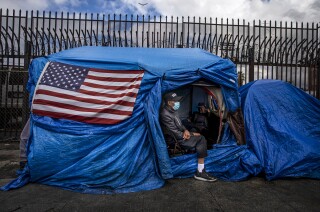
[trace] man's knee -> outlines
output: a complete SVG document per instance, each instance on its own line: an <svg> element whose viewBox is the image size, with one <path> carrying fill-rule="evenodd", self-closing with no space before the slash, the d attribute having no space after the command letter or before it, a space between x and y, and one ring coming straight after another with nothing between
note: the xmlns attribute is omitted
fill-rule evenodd
<svg viewBox="0 0 320 212"><path fill-rule="evenodd" d="M199 135L201 136L193 137L196 139L196 143L195 144L200 147L201 146L207 146L207 142L205 137L203 135Z"/></svg>

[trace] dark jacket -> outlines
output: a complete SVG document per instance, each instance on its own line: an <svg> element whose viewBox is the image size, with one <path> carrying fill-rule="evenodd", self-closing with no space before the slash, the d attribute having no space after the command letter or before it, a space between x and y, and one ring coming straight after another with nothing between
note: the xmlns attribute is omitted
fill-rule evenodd
<svg viewBox="0 0 320 212"><path fill-rule="evenodd" d="M210 113L195 113L194 116L194 122L196 127L200 130L205 129L203 128L208 128L208 118L210 115Z"/></svg>
<svg viewBox="0 0 320 212"><path fill-rule="evenodd" d="M181 121L176 112L170 108L166 106L165 106L161 109L160 114L160 121L163 133L166 140L168 142L169 138L173 136L178 140L183 140L183 134L186 129L181 122Z"/></svg>

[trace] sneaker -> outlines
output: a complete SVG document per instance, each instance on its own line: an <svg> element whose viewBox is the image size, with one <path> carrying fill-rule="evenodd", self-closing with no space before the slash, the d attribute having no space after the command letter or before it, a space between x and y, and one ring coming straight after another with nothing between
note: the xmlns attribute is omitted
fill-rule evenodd
<svg viewBox="0 0 320 212"><path fill-rule="evenodd" d="M210 174L205 171L205 170L204 168L202 172L199 172L198 169L194 176L195 179L203 181L212 182L217 181L217 178L216 178Z"/></svg>

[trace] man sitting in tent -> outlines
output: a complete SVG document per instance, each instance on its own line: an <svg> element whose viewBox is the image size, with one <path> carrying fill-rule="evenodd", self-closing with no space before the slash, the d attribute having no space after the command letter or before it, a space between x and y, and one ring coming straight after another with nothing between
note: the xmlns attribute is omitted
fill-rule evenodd
<svg viewBox="0 0 320 212"><path fill-rule="evenodd" d="M194 176L195 179L204 181L208 181L212 182L217 180L217 179L205 171L204 164L204 159L207 155L207 142L204 136L199 133L190 133L182 123L176 112L180 106L180 100L183 98L172 92L165 94L164 98L165 102L165 106L161 110L160 115L160 119L162 127L163 133L167 143L173 142L171 140L176 140L182 148L186 149L190 149L195 148L198 155L198 168Z"/></svg>

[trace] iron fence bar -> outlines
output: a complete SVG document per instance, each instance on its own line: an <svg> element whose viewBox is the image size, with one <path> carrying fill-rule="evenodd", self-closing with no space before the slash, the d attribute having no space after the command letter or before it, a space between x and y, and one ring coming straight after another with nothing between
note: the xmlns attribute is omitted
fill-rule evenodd
<svg viewBox="0 0 320 212"><path fill-rule="evenodd" d="M52 28L54 33L53 40L53 53L56 53L57 51L57 35L56 31L57 27L57 20L58 22L57 16L57 12L55 12L54 23L54 27ZM50 31L51 34L51 29L49 29Z"/></svg>
<svg viewBox="0 0 320 212"><path fill-rule="evenodd" d="M2 32L0 32L0 45L1 55L5 55L4 54L4 48L2 42ZM0 30L1 30L3 26L2 25L3 18L2 9L0 9ZM0 65L1 69L3 69L4 65L3 66L4 58L3 56L0 58L1 67ZM2 89L0 89L1 94L2 93Z"/></svg>
<svg viewBox="0 0 320 212"><path fill-rule="evenodd" d="M29 105L28 97L28 93L26 89L27 82L27 78L25 76L23 79L23 87L24 93L22 107L22 127L24 126L27 121L27 120L29 116L29 110L28 103ZM31 58L32 49L32 45L30 41L25 41L25 53L24 66L24 70L28 70L28 68Z"/></svg>
<svg viewBox="0 0 320 212"><path fill-rule="evenodd" d="M250 67L249 72L249 81L254 81L255 79L254 72L255 74L255 69L254 65L255 59L255 52L256 48L255 48L256 32L256 27L255 20L253 20L252 29L252 35L254 39L253 42L252 46L250 48L251 52L252 51L249 55L251 58L252 56L250 63L252 64L248 64L253 66L254 67ZM258 70L257 75L259 71L259 67L258 65ZM258 75L257 78L258 80Z"/></svg>
<svg viewBox="0 0 320 212"><path fill-rule="evenodd" d="M294 55L297 62L298 54L297 48L298 46L298 29L295 30L296 34L296 41L295 46L296 48L293 53L293 57ZM294 77L295 75L294 85L297 85L297 75L298 71L296 66L295 68L295 72ZM296 27L298 25L297 21L296 23Z"/></svg>
<svg viewBox="0 0 320 212"><path fill-rule="evenodd" d="M317 83L316 96L319 100L320 98L320 50L318 47L317 52Z"/></svg>
<svg viewBox="0 0 320 212"><path fill-rule="evenodd" d="M158 42L158 37L156 40L156 32L155 34L156 30L156 23L155 25L156 20L156 16L154 16L153 32L153 46L151 47L156 48L157 46L156 45Z"/></svg>
<svg viewBox="0 0 320 212"><path fill-rule="evenodd" d="M273 55L273 62L277 64L277 60L276 56L277 48L278 45L280 40L277 41L278 38L277 33L277 21L274 22L275 26L275 31L274 29L275 35L274 34L275 38L275 47L274 47L272 55ZM278 68L275 68L275 70L273 65L272 67L272 71L273 75L274 75L276 76L271 79L277 79L278 77Z"/></svg>
<svg viewBox="0 0 320 212"><path fill-rule="evenodd" d="M190 17L188 15L187 24L187 42L186 40L187 44L186 42L186 48L189 48L189 42L190 36L189 38L190 32L190 23L189 25L190 21Z"/></svg>
<svg viewBox="0 0 320 212"><path fill-rule="evenodd" d="M21 24L21 10L19 10L18 25L17 23L18 29L18 34L17 32L18 36L17 41L18 43L17 44L18 52L17 50L18 54L17 55L19 56L18 59L18 67L20 70L21 58L20 59L21 54L20 49L21 48L20 44L21 40L21 26L20 28Z"/></svg>
<svg viewBox="0 0 320 212"><path fill-rule="evenodd" d="M34 30L32 27L32 30L36 31L32 34L34 34L35 44L35 45L36 51L35 49L36 55L40 55L40 50L38 40L38 36L39 20L39 12L37 9L36 14L35 26Z"/></svg>
<svg viewBox="0 0 320 212"><path fill-rule="evenodd" d="M176 39L176 45L174 45L174 47L178 47L178 40L179 42L178 38L179 26L179 19L177 16L176 25L176 37L175 35Z"/></svg>
<svg viewBox="0 0 320 212"><path fill-rule="evenodd" d="M282 31L282 22L280 22L280 30L279 45L280 45L277 52L276 53L276 63L280 65L280 70L277 67L277 78L281 78L279 79L283 80L283 65L282 67L283 62L281 57L281 53L283 50L283 46L286 41L286 38L283 42ZM280 71L280 75L279 72L279 70Z"/></svg>
<svg viewBox="0 0 320 212"><path fill-rule="evenodd" d="M282 53L282 58L285 57L285 63L288 63L288 55L289 55L287 51L289 40L291 43L292 38L290 38L286 43L284 49L284 51ZM287 32L288 28L287 21L285 23L285 38L288 38L288 30ZM288 67L285 67L285 81L288 81L288 77L287 72L288 74Z"/></svg>
<svg viewBox="0 0 320 212"><path fill-rule="evenodd" d="M309 90L312 90L316 85L316 77L313 77L314 71L316 75L316 71L315 68L312 67L311 71L310 69L311 72L309 76L309 80L307 80L311 82L310 88L309 86ZM312 50L310 51L314 52L313 47L315 43L316 45L316 41L314 39L314 31L312 31L312 40L313 44L312 45ZM315 28L314 23L312 23L312 29L314 30ZM313 55L314 59L316 60L316 58L317 54Z"/></svg>
<svg viewBox="0 0 320 212"><path fill-rule="evenodd" d="M9 11L7 8L6 21L5 26L5 30L6 34L5 36L7 39L9 35L8 34L9 17ZM6 41L5 52L8 56L9 54L9 46L8 41ZM9 67L9 60L7 60L7 67ZM11 40L10 37L9 39Z"/></svg>
<svg viewBox="0 0 320 212"><path fill-rule="evenodd" d="M256 27L258 27L258 33L259 37L258 41L256 45L258 45L258 47L259 47L257 51L258 51L257 57L259 57L255 60L259 63L261 59L261 35L260 37L261 33L261 20L259 20L258 25L258 26L255 26L254 31ZM258 65L257 78L257 79L261 79L263 77L260 77L260 65Z"/></svg>
<svg viewBox="0 0 320 212"><path fill-rule="evenodd" d="M12 26L11 24L12 27L8 26L8 27L11 31L11 39L12 37L11 42L11 55L14 55L14 39L15 35L14 32L15 16L15 10L13 10L12 23L11 22ZM13 58L13 64L15 64L15 58Z"/></svg>
<svg viewBox="0 0 320 212"><path fill-rule="evenodd" d="M58 39L62 42L59 42L59 50L60 52L63 48L62 48L63 46L63 42L64 44L65 45L66 45L65 40L66 40L63 35L63 31L62 29L64 24L63 23L64 18L63 15L64 15L62 11L61 13L60 26L59 32L60 30L60 39ZM64 45L64 49L66 49L66 48Z"/></svg>
<svg viewBox="0 0 320 212"><path fill-rule="evenodd" d="M316 67L317 65L316 77L314 78L317 78L315 86L316 86L315 92L316 90L316 95L315 95L319 100L320 98L320 49L319 42L320 44L319 39L319 30L320 28L318 23L317 22L317 27L316 36L317 40L316 43L317 41L316 47L317 45L316 54L316 59L317 63Z"/></svg>
<svg viewBox="0 0 320 212"><path fill-rule="evenodd" d="M244 35L247 34L247 36L245 36L245 38L244 42L242 46L242 55L247 62L249 62L248 54L249 44L249 34L250 34L248 30L249 30L249 27L247 26L243 28ZM245 66L244 64L244 79L245 83L249 82L248 79L248 75L247 77L248 71L248 65L250 64L246 64ZM243 24L246 24L245 20L243 20ZM248 41L248 45L247 43Z"/></svg>
<svg viewBox="0 0 320 212"><path fill-rule="evenodd" d="M311 66L309 64L309 59L307 54L306 57L307 58L302 58L303 62L302 60L302 63L306 63L306 67L305 65L304 70L303 76L304 74L304 82L303 80L304 84L303 87L306 92L307 86L307 81L306 83L307 77L307 66ZM308 49L311 41L309 41L309 30L307 30L306 33L306 37L309 42L307 42L307 44L305 48L304 49L304 53L307 52ZM307 23L307 28L309 28L309 23Z"/></svg>
<svg viewBox="0 0 320 212"><path fill-rule="evenodd" d="M303 28L302 26L301 33L300 32L301 36L301 40L304 40L303 32ZM301 78L302 74L301 76L302 72L302 68L300 68L299 71L299 78ZM302 87L302 83L300 82L303 80L299 80L299 87L301 88ZM300 49L302 53L303 45L302 43L299 49L300 52ZM300 56L301 54L300 59L300 61L302 61L302 57L303 57L301 53ZM301 23L302 25L303 26L303 23ZM296 62L299 63L299 61Z"/></svg>

